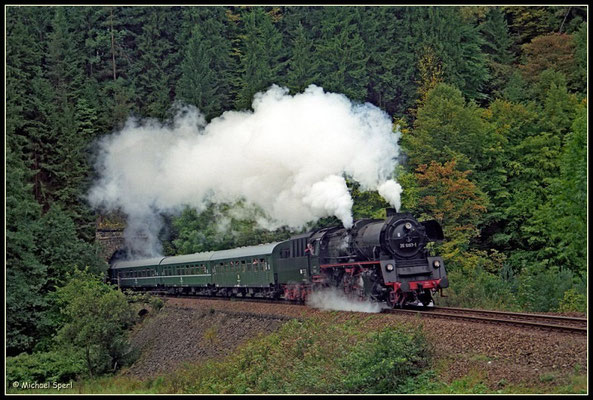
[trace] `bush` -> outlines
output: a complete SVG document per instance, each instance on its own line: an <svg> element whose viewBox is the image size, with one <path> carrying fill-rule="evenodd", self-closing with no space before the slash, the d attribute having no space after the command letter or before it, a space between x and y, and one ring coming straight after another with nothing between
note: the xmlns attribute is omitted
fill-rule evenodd
<svg viewBox="0 0 593 400"><path fill-rule="evenodd" d="M512 278L508 279L502 276L503 264L498 254L488 255L484 252L476 251L463 252L453 262L448 264L448 277L451 287L445 292L447 297L437 299L438 305L491 309L514 309L518 307L514 292L514 282Z"/></svg>
<svg viewBox="0 0 593 400"><path fill-rule="evenodd" d="M565 292L560 304L558 311L562 312L586 312L587 304L587 299L585 294L579 293L576 288L571 288Z"/></svg>
<svg viewBox="0 0 593 400"><path fill-rule="evenodd" d="M384 393L402 393L415 386L415 381L425 370L429 363L428 345L420 330L411 330L400 327L390 327L370 334L362 321L350 321L346 322L307 320L303 322L294 320L285 324L275 333L252 341L240 349L236 354L221 362L211 362L187 367L183 372L174 374L166 379L169 386L164 391L178 393Z"/></svg>
<svg viewBox="0 0 593 400"><path fill-rule="evenodd" d="M125 295L113 287L102 282L100 277L90 274L86 271L77 270L66 286L57 289L56 293L64 320L64 324L58 333L57 343L83 351L85 355L87 371L91 377L96 373L103 373L112 371L129 361L130 355L126 330L133 325L135 318L133 309L126 299Z"/></svg>
<svg viewBox="0 0 593 400"><path fill-rule="evenodd" d="M399 328L389 327L381 331L371 334L368 340L357 345L349 355L342 359L342 368L347 372L343 382L345 391L349 393L405 393L403 389L412 386L410 382L424 370L428 365L429 354L426 339L417 331L406 332Z"/></svg>
<svg viewBox="0 0 593 400"><path fill-rule="evenodd" d="M30 354L24 353L14 357L8 357L6 360L6 381L8 386L16 381L21 382L37 382L42 383L51 381L64 383L75 379L80 375L86 372L86 364L82 352L73 350L71 351L54 351Z"/></svg>
<svg viewBox="0 0 593 400"><path fill-rule="evenodd" d="M524 310L543 312L555 311L559 309L561 300L567 291L573 286L574 274L569 270L565 269L561 269L555 266L550 267L543 265L530 265L522 270L518 278L519 285L518 287L517 298Z"/></svg>

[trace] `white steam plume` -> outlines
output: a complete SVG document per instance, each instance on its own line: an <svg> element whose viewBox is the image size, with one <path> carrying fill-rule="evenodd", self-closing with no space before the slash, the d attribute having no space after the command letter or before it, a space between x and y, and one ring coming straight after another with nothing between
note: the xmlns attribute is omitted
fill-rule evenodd
<svg viewBox="0 0 593 400"><path fill-rule="evenodd" d="M99 143L99 157L96 167L100 177L88 195L91 205L106 210L120 210L127 214L129 226L148 225L150 231L143 233L147 241L154 240L161 226L154 218L161 213L175 212L188 205L202 212L209 202L230 204L238 201L261 208L267 216L258 223L269 229L286 225L293 228L303 227L307 222L328 216L337 216L347 228L352 226L352 201L344 176L359 182L362 190L377 190L392 205L399 209L401 186L391 179L399 152L397 143L400 132L392 132L392 122L387 114L371 104L353 104L344 95L324 92L322 88L312 85L303 93L291 96L286 89L274 85L269 90L255 95L252 111L227 111L207 124L197 109L189 106L180 111L171 124L162 124L157 121L129 119L122 130L104 138ZM158 249L144 253L154 256Z"/></svg>
<svg viewBox="0 0 593 400"><path fill-rule="evenodd" d="M349 311L372 313L377 313L388 306L380 303L374 303L370 301L363 301L350 298L340 289L334 288L328 288L317 291L315 291L308 296L306 303L308 306L324 310Z"/></svg>

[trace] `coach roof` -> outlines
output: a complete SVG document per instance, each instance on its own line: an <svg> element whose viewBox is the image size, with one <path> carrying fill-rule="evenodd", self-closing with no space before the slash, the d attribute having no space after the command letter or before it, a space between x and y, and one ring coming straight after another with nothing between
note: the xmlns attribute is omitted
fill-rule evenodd
<svg viewBox="0 0 593 400"><path fill-rule="evenodd" d="M138 267L145 266L152 266L159 265L160 263L165 257L160 256L160 257L151 258L127 261L119 261L114 263L112 267L113 269L126 268Z"/></svg>

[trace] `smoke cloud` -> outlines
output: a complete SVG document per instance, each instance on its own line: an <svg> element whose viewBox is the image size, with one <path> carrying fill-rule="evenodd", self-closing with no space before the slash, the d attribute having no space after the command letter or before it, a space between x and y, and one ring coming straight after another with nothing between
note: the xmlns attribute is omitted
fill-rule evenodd
<svg viewBox="0 0 593 400"><path fill-rule="evenodd" d="M392 131L392 121L386 113L372 104L355 104L342 94L329 93L312 84L304 93L290 96L287 89L274 85L268 91L255 94L252 111L227 111L207 124L202 114L194 107L182 107L174 119L168 123L130 118L121 130L98 141L98 160L96 168L100 178L89 192L88 199L91 205L102 210L120 210L128 216L128 238L142 236L145 255L151 256L160 253L157 235L163 224L158 214L179 212L185 205L202 212L209 203L241 203L264 211L266 217L257 219L260 226L271 229L287 226L295 229L322 217L337 216L347 228L352 227L352 198L348 190L345 177L357 181L361 190L376 190L393 206L399 210L401 187L392 177L399 151L397 143L400 133Z"/></svg>

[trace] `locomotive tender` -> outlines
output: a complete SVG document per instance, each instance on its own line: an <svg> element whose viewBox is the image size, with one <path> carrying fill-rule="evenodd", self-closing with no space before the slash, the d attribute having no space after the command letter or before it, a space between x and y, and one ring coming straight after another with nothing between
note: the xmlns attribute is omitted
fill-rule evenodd
<svg viewBox="0 0 593 400"><path fill-rule="evenodd" d="M187 255L115 262L111 266L109 272L111 282L123 289L128 288L138 290L165 290L170 293L180 293L211 296L258 297L304 301L316 289L331 287L342 289L348 295L355 298L387 303L391 307L400 307L411 304L429 305L435 292L449 286L443 258L430 255L426 247L429 242L444 240L441 225L435 220L419 222L410 214L388 209L386 220L370 219L357 220L351 229L335 226L297 235L286 241L219 251L204 252Z"/></svg>

